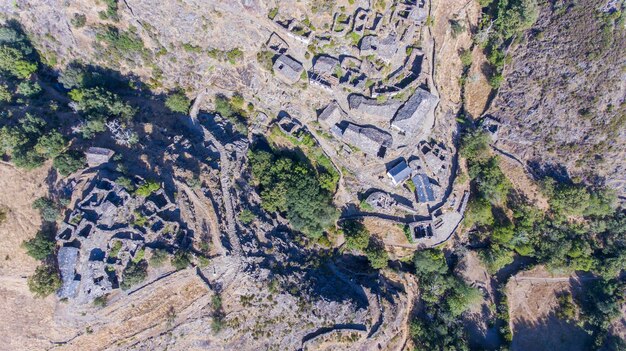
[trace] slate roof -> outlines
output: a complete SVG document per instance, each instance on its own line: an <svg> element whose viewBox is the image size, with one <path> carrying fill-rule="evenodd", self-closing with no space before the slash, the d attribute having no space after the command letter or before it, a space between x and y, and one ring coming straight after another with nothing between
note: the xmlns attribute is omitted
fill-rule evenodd
<svg viewBox="0 0 626 351"><path fill-rule="evenodd" d="M340 66L339 59L329 56L320 56L317 57L313 66L313 71L321 75L331 75L335 72L335 68Z"/></svg>
<svg viewBox="0 0 626 351"><path fill-rule="evenodd" d="M422 127L428 114L432 112L439 100L439 98L430 93L425 90L418 88L415 92L397 112L397 113L391 124L392 126L405 133L415 133Z"/></svg>
<svg viewBox="0 0 626 351"><path fill-rule="evenodd" d="M434 201L435 199L432 187L429 179L424 173L420 173L411 178L415 186L418 201L422 203Z"/></svg>
<svg viewBox="0 0 626 351"><path fill-rule="evenodd" d="M95 167L104 163L107 163L113 155L114 151L106 148L94 147L89 147L85 154L87 163L91 167Z"/></svg>
<svg viewBox="0 0 626 351"><path fill-rule="evenodd" d="M380 102L375 99L368 98L361 95L353 94L348 97L349 106L350 110L354 110L358 112L377 117L386 119L388 122L398 110L401 104L400 102L393 100L389 100L384 102Z"/></svg>
<svg viewBox="0 0 626 351"><path fill-rule="evenodd" d="M407 164L405 160L402 160L387 172L387 175L391 178L393 185L398 185L409 178L411 174L412 170Z"/></svg>
<svg viewBox="0 0 626 351"><path fill-rule="evenodd" d="M297 82L300 78L301 73L304 71L302 64L289 56L283 54L277 58L273 66L274 71L286 82L290 84Z"/></svg>
<svg viewBox="0 0 626 351"><path fill-rule="evenodd" d="M397 37L394 33L390 33L386 38L380 39L379 37L372 35L366 36L362 38L359 49L360 49L362 55L372 52L376 54L380 58L386 61L390 61L398 50Z"/></svg>
<svg viewBox="0 0 626 351"><path fill-rule="evenodd" d="M320 114L318 118L319 121L324 123L328 125L333 125L337 123L345 117L345 113L337 103L338 102L334 101L327 105L324 109Z"/></svg>
<svg viewBox="0 0 626 351"><path fill-rule="evenodd" d="M389 147L392 143L392 139L391 135L374 127L364 127L353 124L350 123L344 130L342 136L343 140L352 145L357 147L367 154L374 155L378 155L382 147Z"/></svg>

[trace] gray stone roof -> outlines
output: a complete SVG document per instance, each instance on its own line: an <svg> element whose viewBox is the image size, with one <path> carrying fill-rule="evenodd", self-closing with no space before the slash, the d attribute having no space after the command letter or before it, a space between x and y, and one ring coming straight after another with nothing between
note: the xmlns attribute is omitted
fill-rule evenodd
<svg viewBox="0 0 626 351"><path fill-rule="evenodd" d="M324 109L319 115L318 120L322 123L324 123L329 126L333 125L341 121L346 115L345 113L337 103L338 102L334 101L327 105Z"/></svg>
<svg viewBox="0 0 626 351"><path fill-rule="evenodd" d="M391 124L392 126L405 133L413 133L418 131L423 125L428 114L433 112L434 108L440 99L425 90L418 88L415 92L398 111Z"/></svg>
<svg viewBox="0 0 626 351"><path fill-rule="evenodd" d="M411 174L412 170L407 164L405 160L402 160L387 172L387 175L391 178L393 185L398 185L409 178Z"/></svg>
<svg viewBox="0 0 626 351"><path fill-rule="evenodd" d="M313 71L318 74L323 75L332 75L335 71L336 67L339 67L340 64L338 59L330 56L320 56L316 58L313 68Z"/></svg>
<svg viewBox="0 0 626 351"><path fill-rule="evenodd" d="M286 82L290 84L297 82L300 78L300 76L304 69L301 63L290 57L286 55L280 55L276 60L273 66L274 71Z"/></svg>
<svg viewBox="0 0 626 351"><path fill-rule="evenodd" d="M381 39L377 36L371 35L363 37L359 48L361 52L361 55L366 55L370 53L374 53L380 58L386 61L390 61L397 51L399 46L397 43L397 37L394 33L390 33L387 37Z"/></svg>
<svg viewBox="0 0 626 351"><path fill-rule="evenodd" d="M380 102L375 99L371 99L361 95L352 94L348 97L349 107L352 110L369 115L390 120L398 110L401 104L400 102L393 100L389 100L384 102Z"/></svg>
<svg viewBox="0 0 626 351"><path fill-rule="evenodd" d="M113 155L114 151L106 148L94 147L90 147L85 154L87 163L91 167L95 167L102 164L107 163Z"/></svg>
<svg viewBox="0 0 626 351"><path fill-rule="evenodd" d="M357 147L364 152L371 155L378 155L382 147L389 147L392 143L392 139L391 135L374 127L363 127L353 124L349 124L344 130L342 136L343 140L352 145Z"/></svg>

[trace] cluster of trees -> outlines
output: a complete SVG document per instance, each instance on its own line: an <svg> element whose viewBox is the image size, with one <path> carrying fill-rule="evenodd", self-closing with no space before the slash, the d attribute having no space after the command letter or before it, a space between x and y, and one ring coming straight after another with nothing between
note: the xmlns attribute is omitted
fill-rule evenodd
<svg viewBox="0 0 626 351"><path fill-rule="evenodd" d="M604 189L562 182L547 177L542 184L543 193L549 198L550 210L544 212L526 203L521 199L511 196L511 186L497 166L497 159L489 150L486 134L479 132L470 132L462 138L461 155L467 158L474 195L468 207L466 226L476 227L486 245L478 253L490 272L494 273L511 262L516 254L535 258L537 262L546 264L551 270L574 271L591 271L607 278L615 277L626 265L626 214L614 206L615 198L610 192Z"/></svg>
<svg viewBox="0 0 626 351"><path fill-rule="evenodd" d="M536 0L480 0L479 2L483 8L483 15L481 19L479 31L474 39L484 48L493 71L490 78L490 82L493 87L497 89L500 85L503 79L502 72L506 59L506 49L520 32L531 28L538 18L539 12L538 4Z"/></svg>
<svg viewBox="0 0 626 351"><path fill-rule="evenodd" d="M54 227L48 224L42 226L42 230L38 231L34 237L23 242L22 245L28 255L37 260L42 262L36 269L34 274L28 278L27 283L30 291L38 297L45 297L60 289L61 283L54 256L56 247ZM56 204L51 200L43 197L36 200L33 204L33 208L38 209L44 222L55 222L59 215L59 210Z"/></svg>
<svg viewBox="0 0 626 351"><path fill-rule="evenodd" d="M607 189L562 181L547 177L541 183L541 190L548 200L549 210L543 211L526 203L519 196L512 196L511 188L497 167L497 161L489 150L487 135L475 131L466 134L462 140L461 155L467 159L474 195L468 207L466 225L475 227L485 245L479 251L479 256L492 274L513 261L515 255L534 258L537 263L544 264L551 270L567 273L578 271L591 272L601 278L589 284L584 294L575 302L580 306L582 321L593 336L596 347L619 345L619 339L607 334L607 327L619 314L620 305L624 302L624 284L619 282L618 277L626 268L626 213L615 205L615 196ZM574 319L572 302L563 298L559 313L568 319Z"/></svg>
<svg viewBox="0 0 626 351"><path fill-rule="evenodd" d="M332 202L333 196L331 192L323 188L320 182L320 175L309 165L284 155L280 155L259 149L249 151L248 156L254 181L258 184L262 201L262 207L269 212L279 212L284 213L294 229L312 238L320 238L329 227L334 225L338 217L338 212Z"/></svg>
<svg viewBox="0 0 626 351"><path fill-rule="evenodd" d="M480 291L467 285L464 281L453 275L447 263L443 251L436 249L428 249L416 252L414 259L416 270L416 275L419 279L420 298L424 305L424 310L411 322L410 333L418 349L431 350L469 350L467 339L463 326L459 318L464 312L474 305L480 303L482 297Z"/></svg>
<svg viewBox="0 0 626 351"><path fill-rule="evenodd" d="M373 237L364 225L361 220L347 220L341 223L341 229L345 238L345 247L349 250L353 250L365 253L372 268L377 269L381 269L387 267L389 258L387 253L381 243Z"/></svg>

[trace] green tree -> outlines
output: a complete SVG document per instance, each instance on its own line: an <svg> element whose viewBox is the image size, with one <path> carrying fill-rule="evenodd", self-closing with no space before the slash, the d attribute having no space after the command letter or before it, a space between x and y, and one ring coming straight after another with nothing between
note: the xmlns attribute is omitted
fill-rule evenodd
<svg viewBox="0 0 626 351"><path fill-rule="evenodd" d="M138 284L144 281L147 277L147 269L148 265L146 261L142 259L142 261L136 263L131 261L125 269L123 273L123 280L120 285L122 290L128 290L134 285Z"/></svg>
<svg viewBox="0 0 626 351"><path fill-rule="evenodd" d="M39 138L35 147L35 151L41 155L46 158L54 158L60 155L63 150L66 146L67 142L63 136L59 132L55 131L52 131L44 135Z"/></svg>
<svg viewBox="0 0 626 351"><path fill-rule="evenodd" d="M367 257L371 267L375 269L381 269L387 267L389 258L387 253L381 243L377 241L370 237L370 241L368 247L364 250Z"/></svg>
<svg viewBox="0 0 626 351"><path fill-rule="evenodd" d="M55 241L52 239L50 234L43 231L38 231L35 236L29 240L27 240L22 243L22 247L27 250L26 251L28 255L37 260L43 260L50 255L54 253L55 245Z"/></svg>
<svg viewBox="0 0 626 351"><path fill-rule="evenodd" d="M37 297L43 298L57 291L61 285L61 281L58 272L54 266L49 264L43 263L37 267L34 274L28 278L27 283L30 291Z"/></svg>
<svg viewBox="0 0 626 351"><path fill-rule="evenodd" d="M160 249L156 249L152 251L152 254L149 262L151 266L156 267L162 267L168 259L169 255L165 250Z"/></svg>
<svg viewBox="0 0 626 351"><path fill-rule="evenodd" d="M176 112L184 114L188 114L191 103L190 101L184 93L179 91L173 93L166 98L165 104L172 112Z"/></svg>
<svg viewBox="0 0 626 351"><path fill-rule="evenodd" d="M448 267L444 256L443 251L436 249L427 249L416 252L414 256L414 261L416 269L416 275L420 278L427 278L433 275L445 275L448 271Z"/></svg>
<svg viewBox="0 0 626 351"><path fill-rule="evenodd" d="M459 316L470 308L477 305L482 301L482 296L479 289L471 287L464 283L459 281L458 280L450 296L446 298L447 307L451 314L455 317Z"/></svg>
<svg viewBox="0 0 626 351"><path fill-rule="evenodd" d="M355 250L362 251L366 249L369 243L370 237L370 233L360 220L345 220L341 225L345 238L346 242L346 248L351 250Z"/></svg>
<svg viewBox="0 0 626 351"><path fill-rule="evenodd" d="M55 222L60 214L59 210L55 203L49 198L41 197L34 201L32 208L39 210L43 220L49 222Z"/></svg>
<svg viewBox="0 0 626 351"><path fill-rule="evenodd" d="M188 253L183 250L178 250L174 255L172 259L171 260L172 265L178 270L181 270L187 268L191 263L191 261Z"/></svg>
<svg viewBox="0 0 626 351"><path fill-rule="evenodd" d="M53 166L62 176L66 176L77 171L78 170L85 167L86 161L84 156L81 152L74 150L69 150L62 153L55 157L53 162Z"/></svg>
<svg viewBox="0 0 626 351"><path fill-rule="evenodd" d="M37 69L37 64L29 61L21 51L12 47L0 46L0 71L3 71L19 79L25 79L31 76Z"/></svg>

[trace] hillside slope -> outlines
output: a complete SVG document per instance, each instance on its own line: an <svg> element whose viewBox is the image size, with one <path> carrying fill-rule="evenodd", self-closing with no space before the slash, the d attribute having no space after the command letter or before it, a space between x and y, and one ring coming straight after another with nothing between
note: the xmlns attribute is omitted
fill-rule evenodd
<svg viewBox="0 0 626 351"><path fill-rule="evenodd" d="M528 32L519 45L512 45L509 51L511 62L505 68L505 80L488 113L503 123L497 146L513 153L542 171L563 173L563 166L570 178L580 178L592 182L604 182L623 196L626 192L626 165L624 161L626 148L626 107L624 103L626 74L626 39L623 21L619 19L619 11L607 9L606 1L587 0L574 3L568 1L542 5L540 17L532 30Z"/></svg>

